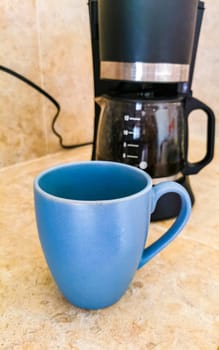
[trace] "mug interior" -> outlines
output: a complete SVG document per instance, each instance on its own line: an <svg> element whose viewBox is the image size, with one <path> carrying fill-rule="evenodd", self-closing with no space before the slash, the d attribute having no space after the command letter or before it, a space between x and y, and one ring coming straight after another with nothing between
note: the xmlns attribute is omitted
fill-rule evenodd
<svg viewBox="0 0 219 350"><path fill-rule="evenodd" d="M90 161L89 162L68 164L51 169L43 173L37 180L37 186L46 193L53 196L65 199L87 201L108 200L117 199L133 195L143 190L149 185L150 179L143 171L133 167L122 164L110 162Z"/></svg>

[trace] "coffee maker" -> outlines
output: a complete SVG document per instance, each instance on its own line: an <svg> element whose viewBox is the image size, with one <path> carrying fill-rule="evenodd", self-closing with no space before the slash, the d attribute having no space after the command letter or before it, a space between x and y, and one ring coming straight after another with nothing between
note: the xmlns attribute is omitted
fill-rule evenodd
<svg viewBox="0 0 219 350"><path fill-rule="evenodd" d="M154 184L171 179L185 186L194 204L194 196L188 176L196 174L212 160L214 151L215 117L213 111L205 104L194 97L191 88L198 44L204 9L204 2L196 0L185 0L181 1L171 0L124 0L88 0L89 8L94 76L95 108L94 143L92 155L92 159L120 162L136 166L150 174ZM189 114L196 109L204 111L207 119L207 127L206 154L202 159L190 164L188 159L189 131ZM171 193L161 198L152 217L153 221L171 218L177 216L180 208L180 201L177 195Z"/></svg>

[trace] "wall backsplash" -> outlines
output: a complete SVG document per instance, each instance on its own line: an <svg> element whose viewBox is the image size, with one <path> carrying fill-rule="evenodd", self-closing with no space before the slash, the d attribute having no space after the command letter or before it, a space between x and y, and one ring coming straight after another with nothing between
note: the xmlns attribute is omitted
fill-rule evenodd
<svg viewBox="0 0 219 350"><path fill-rule="evenodd" d="M93 135L93 116L94 118L92 67L88 12L87 1L77 0L46 0L9 0L0 2L0 65L5 66L22 74L43 88L61 104L61 113L56 125L57 130L62 134L65 144L75 144L92 141ZM36 158L46 154L58 151L60 147L58 139L51 130L51 123L56 111L51 102L30 87L15 78L0 71L0 167L7 166L19 162ZM219 34L219 21L216 15L219 11L219 2L206 0L206 8L199 46L193 88L194 96L204 101L219 115L219 45L216 45ZM203 130L196 113L192 122L192 133L197 137L202 137Z"/></svg>

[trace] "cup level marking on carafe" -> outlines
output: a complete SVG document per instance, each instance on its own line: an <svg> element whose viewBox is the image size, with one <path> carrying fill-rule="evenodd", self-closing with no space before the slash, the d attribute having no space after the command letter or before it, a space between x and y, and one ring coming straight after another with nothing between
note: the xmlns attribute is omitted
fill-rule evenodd
<svg viewBox="0 0 219 350"><path fill-rule="evenodd" d="M122 131L124 132L122 133L126 136L128 135L132 135L135 133L132 131L130 131L126 129Z"/></svg>
<svg viewBox="0 0 219 350"><path fill-rule="evenodd" d="M138 148L141 147L137 144L133 144L125 142L123 143L123 147L129 147L134 148Z"/></svg>
<svg viewBox="0 0 219 350"><path fill-rule="evenodd" d="M142 110L142 103L136 103L136 111L138 111Z"/></svg>
<svg viewBox="0 0 219 350"><path fill-rule="evenodd" d="M138 156L132 155L127 154L127 158L136 159L138 159Z"/></svg>
<svg viewBox="0 0 219 350"><path fill-rule="evenodd" d="M132 117L128 115L124 115L124 120L127 121L141 121L141 118L139 117Z"/></svg>
<svg viewBox="0 0 219 350"><path fill-rule="evenodd" d="M124 160L126 158L134 159L138 159L138 156L136 155L132 155L124 153L123 152L123 156Z"/></svg>
<svg viewBox="0 0 219 350"><path fill-rule="evenodd" d="M144 170L148 167L148 163L145 161L141 161L139 164L140 169Z"/></svg>

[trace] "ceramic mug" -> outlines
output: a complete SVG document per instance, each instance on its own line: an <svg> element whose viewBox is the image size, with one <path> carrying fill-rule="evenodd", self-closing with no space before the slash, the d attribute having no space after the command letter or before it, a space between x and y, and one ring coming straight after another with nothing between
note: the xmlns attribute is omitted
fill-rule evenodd
<svg viewBox="0 0 219 350"><path fill-rule="evenodd" d="M138 168L123 164L113 162L97 161L84 162L65 164L48 169L36 177L34 183L35 210L40 242L51 273L58 287L67 300L77 307L89 309L97 309L109 306L118 301L128 288L137 269L141 267L157 254L179 234L188 220L191 210L190 196L182 186L174 182L164 182L152 187L152 179L148 174ZM153 212L160 197L169 192L175 192L181 197L181 211L173 224L157 241L145 248L151 212Z"/></svg>

